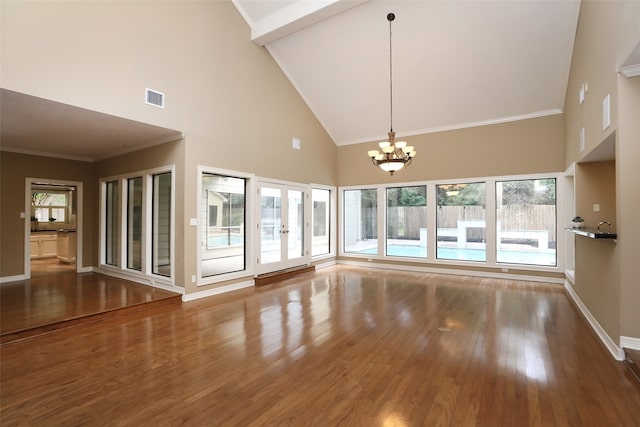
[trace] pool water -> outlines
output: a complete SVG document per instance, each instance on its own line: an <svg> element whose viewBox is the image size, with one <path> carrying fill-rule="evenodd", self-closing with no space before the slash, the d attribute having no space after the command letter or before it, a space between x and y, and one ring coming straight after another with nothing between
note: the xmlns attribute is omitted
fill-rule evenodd
<svg viewBox="0 0 640 427"><path fill-rule="evenodd" d="M555 252L546 252L515 250L498 250L497 255L497 262L507 263L552 266L556 266L556 256ZM440 259L472 261L486 261L486 252L484 249L466 248L447 248L439 247L437 250L437 258ZM410 245L389 245L387 248L387 256L393 256L423 258L427 258L427 248L422 246ZM355 252L362 254L377 254L377 247Z"/></svg>

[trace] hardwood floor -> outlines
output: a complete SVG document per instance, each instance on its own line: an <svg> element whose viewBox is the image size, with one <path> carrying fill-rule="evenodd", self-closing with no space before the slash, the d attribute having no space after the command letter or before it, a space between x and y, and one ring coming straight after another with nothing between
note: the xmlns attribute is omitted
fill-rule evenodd
<svg viewBox="0 0 640 427"><path fill-rule="evenodd" d="M179 294L104 275L91 273L77 274L73 271L58 270L54 271L49 270L48 274L36 274L30 279L0 285L0 343L52 330L90 320L89 318L133 307L141 308L143 304L176 298L181 299Z"/></svg>
<svg viewBox="0 0 640 427"><path fill-rule="evenodd" d="M335 266L274 284L111 319L1 346L0 425L145 425L246 426L279 425L310 426L468 426L637 426L640 422L640 389L622 363L612 358L558 285Z"/></svg>

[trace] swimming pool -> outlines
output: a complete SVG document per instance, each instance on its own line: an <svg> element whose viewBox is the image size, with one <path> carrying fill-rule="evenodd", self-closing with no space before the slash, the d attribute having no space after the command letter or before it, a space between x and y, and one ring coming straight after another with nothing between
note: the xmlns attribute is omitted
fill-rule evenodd
<svg viewBox="0 0 640 427"><path fill-rule="evenodd" d="M223 246L230 246L239 245L244 243L244 237L240 235L233 235L229 236L225 235L220 235L216 236L209 236L207 240L207 245L209 248Z"/></svg>
<svg viewBox="0 0 640 427"><path fill-rule="evenodd" d="M556 266L557 264L555 251L544 252L540 251L514 250L497 250L497 262L504 263L523 264L549 266ZM470 248L459 248L437 247L437 259L473 261L478 261L482 262L486 261L486 252L484 249ZM411 245L387 245L387 256L393 256L423 258L427 258L427 248L423 246ZM361 254L377 254L377 248L370 248L354 252Z"/></svg>

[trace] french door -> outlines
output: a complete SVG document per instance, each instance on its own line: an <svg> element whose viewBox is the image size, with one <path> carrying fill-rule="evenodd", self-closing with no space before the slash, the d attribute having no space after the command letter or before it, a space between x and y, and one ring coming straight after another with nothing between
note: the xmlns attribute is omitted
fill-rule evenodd
<svg viewBox="0 0 640 427"><path fill-rule="evenodd" d="M293 267L308 263L308 252L306 248L306 222L305 202L307 198L307 188L268 182L258 182L259 205L258 224L259 231L258 244L257 273L261 274Z"/></svg>

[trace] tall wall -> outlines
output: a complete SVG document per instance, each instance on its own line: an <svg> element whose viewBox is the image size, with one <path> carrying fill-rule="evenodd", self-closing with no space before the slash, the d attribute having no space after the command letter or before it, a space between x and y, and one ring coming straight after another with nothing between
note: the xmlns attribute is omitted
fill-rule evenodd
<svg viewBox="0 0 640 427"><path fill-rule="evenodd" d="M417 154L411 165L390 177L371 164L367 151L378 148L376 142L358 144L338 147L338 176L340 185L357 185L444 179L468 178L490 176L559 172L564 169L563 138L564 134L562 114L487 126L483 126L439 133L427 134L400 138L416 148Z"/></svg>
<svg viewBox="0 0 640 427"><path fill-rule="evenodd" d="M640 40L640 2L624 1L607 2L582 0L565 106L565 168L586 158L610 136L615 138L615 164L613 173L598 175L592 168L602 171L602 166L579 166L576 170L576 207L593 216L591 226L595 226L596 219L591 205L602 197L598 188L591 186L587 182L606 182L610 192L617 194L613 221L619 236L617 243L608 245L576 237L575 290L590 311L613 340L617 343L620 336L640 338L640 312L637 308L640 292L637 279L640 275L636 246L640 235L635 223L640 205L637 188L640 177L637 164L640 159L638 145L640 106L638 100L638 77L626 78L619 75L617 71ZM602 100L608 93L611 97L611 126L602 130ZM579 89L585 82L588 86L584 104L578 104ZM580 152L579 139L581 126L585 128L585 148Z"/></svg>
<svg viewBox="0 0 640 427"><path fill-rule="evenodd" d="M0 67L3 88L183 132L184 138L183 166L177 178L180 201L183 210L177 225L184 249L177 256L184 267L176 281L190 292L198 290L191 282L191 276L196 274L197 229L188 225L188 218L197 218L197 166L202 165L295 182L337 185L336 146L266 50L250 41L250 30L231 2L213 1L121 2L38 2L2 1L2 59ZM163 110L144 104L144 88L151 88L165 93L166 105ZM111 171L110 162L99 167L96 179ZM302 150L290 148L293 137L302 140Z"/></svg>

